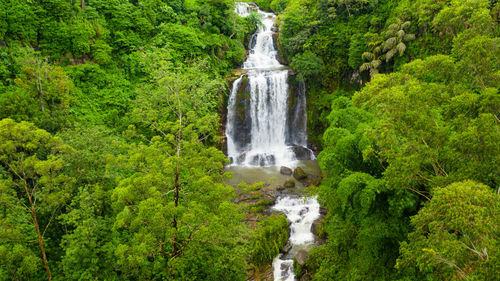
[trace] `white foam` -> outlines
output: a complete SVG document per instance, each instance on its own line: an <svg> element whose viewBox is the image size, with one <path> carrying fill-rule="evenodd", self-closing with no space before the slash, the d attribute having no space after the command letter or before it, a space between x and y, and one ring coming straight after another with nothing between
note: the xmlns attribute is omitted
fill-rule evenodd
<svg viewBox="0 0 500 281"><path fill-rule="evenodd" d="M312 232L312 223L320 217L320 205L315 197L305 198L299 198L288 196L278 199L272 208L277 211L284 213L290 222L290 236L289 240L291 244L293 253L298 248L303 248L314 243L314 236ZM286 281L295 279L293 271L293 259L287 259L281 254L273 260L273 268L274 280L282 280Z"/></svg>

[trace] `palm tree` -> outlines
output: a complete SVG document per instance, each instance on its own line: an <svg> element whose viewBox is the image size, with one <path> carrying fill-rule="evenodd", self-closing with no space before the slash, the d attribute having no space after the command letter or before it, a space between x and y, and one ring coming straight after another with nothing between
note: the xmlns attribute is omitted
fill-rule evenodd
<svg viewBox="0 0 500 281"><path fill-rule="evenodd" d="M377 74L379 74L378 69L384 59L385 55L382 52L382 46L381 46L383 42L382 40L376 40L369 43L368 44L368 48L372 50L371 51L367 51L362 54L362 58L366 61L360 67L360 71L364 71L369 70L370 74L372 77Z"/></svg>
<svg viewBox="0 0 500 281"><path fill-rule="evenodd" d="M383 44L383 50L385 53L385 59L388 63L398 52L400 57L403 55L406 49L406 43L415 39L415 34L410 34L406 31L410 26L410 21L404 21L398 18L396 23L389 25L388 29L385 34L387 38Z"/></svg>

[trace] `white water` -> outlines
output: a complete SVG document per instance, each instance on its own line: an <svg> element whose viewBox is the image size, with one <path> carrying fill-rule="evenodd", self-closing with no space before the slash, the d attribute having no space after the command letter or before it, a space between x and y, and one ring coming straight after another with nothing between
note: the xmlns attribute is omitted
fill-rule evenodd
<svg viewBox="0 0 500 281"><path fill-rule="evenodd" d="M305 95L299 96L293 120L288 120L288 98L289 93L288 78L288 69L277 60L278 53L273 42L273 26L276 18L274 14L256 10L261 17L262 24L256 33L251 36L248 56L242 68L248 71L234 82L228 105L228 119L226 127L227 145L228 156L234 164L256 166L289 166L293 167L296 159L295 153L287 143L287 132L289 124L304 128L303 132L295 133L293 137L293 145L306 147L307 143L307 136L305 132ZM246 74L246 89L250 94L248 117L245 122L249 122L248 126L250 135L244 142L236 140L236 134L247 134L247 132L241 133L235 124L237 116L237 93ZM235 12L243 17L248 16L250 9L256 9L250 4L241 2L236 4ZM311 160L315 156L310 152Z"/></svg>
<svg viewBox="0 0 500 281"><path fill-rule="evenodd" d="M291 223L290 228L290 236L289 241L291 244L292 248L289 252L289 255L281 254L273 260L273 270L274 280L292 281L296 279L293 270L293 256L299 249L310 249L314 242L314 236L311 230L313 222L320 217L320 206L315 197L311 198L299 198L287 196L282 198L278 199L273 209L285 214Z"/></svg>

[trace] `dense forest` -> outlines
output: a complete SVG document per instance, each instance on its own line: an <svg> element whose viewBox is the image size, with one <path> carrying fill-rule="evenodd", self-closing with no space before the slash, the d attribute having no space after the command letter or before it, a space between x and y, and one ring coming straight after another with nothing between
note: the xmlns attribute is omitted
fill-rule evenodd
<svg viewBox="0 0 500 281"><path fill-rule="evenodd" d="M270 215L250 225L244 217L257 208L236 204L237 191L257 191L262 185L239 185L237 190L226 183L227 178L223 128L232 72L243 63L250 37L262 22L256 12L239 18L232 0L0 0L0 280L247 280L250 269L270 263L287 242L288 225L283 215ZM255 0L256 5L278 15L276 44L282 61L286 62L306 84L309 137L310 146L315 148L323 175L320 185L309 187L328 211L320 230L323 244L312 249L305 265L294 269L300 280L496 280L500 274L499 216L500 160L500 2L489 0Z"/></svg>

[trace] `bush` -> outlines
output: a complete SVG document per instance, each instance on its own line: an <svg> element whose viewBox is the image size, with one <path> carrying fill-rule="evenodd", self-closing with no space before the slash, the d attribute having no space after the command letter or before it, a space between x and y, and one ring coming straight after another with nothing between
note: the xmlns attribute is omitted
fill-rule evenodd
<svg viewBox="0 0 500 281"><path fill-rule="evenodd" d="M251 249L250 258L251 262L255 265L262 265L271 262L276 257L286 244L289 234L289 229L288 222L285 215L279 214L281 215L273 215L260 222L257 229L253 233L251 238L250 249Z"/></svg>

